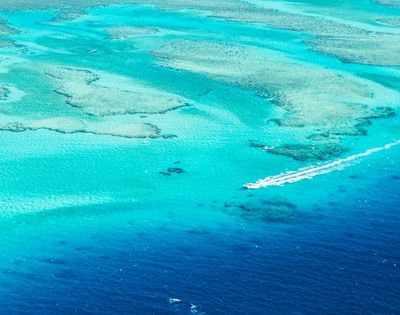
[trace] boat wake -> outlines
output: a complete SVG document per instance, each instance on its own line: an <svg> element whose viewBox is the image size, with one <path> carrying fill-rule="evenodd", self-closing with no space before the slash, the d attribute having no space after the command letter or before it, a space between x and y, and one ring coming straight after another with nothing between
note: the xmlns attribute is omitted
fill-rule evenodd
<svg viewBox="0 0 400 315"><path fill-rule="evenodd" d="M349 157L322 164L302 168L296 171L288 171L277 175L271 176L261 179L254 183L248 183L244 185L245 188L250 189L257 189L266 187L271 186L282 186L286 184L293 183L307 179L312 179L313 177L329 173L333 171L341 170L353 164L362 158L381 151L387 150L393 147L400 145L400 140L395 142L387 144L381 147L374 148L358 154L353 155Z"/></svg>

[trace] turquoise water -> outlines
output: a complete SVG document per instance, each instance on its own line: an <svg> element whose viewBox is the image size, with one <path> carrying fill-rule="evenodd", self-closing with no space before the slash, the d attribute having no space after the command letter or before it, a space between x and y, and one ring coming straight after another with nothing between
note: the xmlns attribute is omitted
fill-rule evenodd
<svg viewBox="0 0 400 315"><path fill-rule="evenodd" d="M114 5L90 8L72 21L57 18L57 12L48 10L4 11L0 16L18 33L2 35L13 43L0 48L0 84L10 91L0 98L0 227L0 314L396 314L400 310L399 191L400 129L398 111L400 104L400 80L396 41L398 27L378 24L377 19L398 18L400 10L368 1L349 3L308 1L251 1L256 5L302 16L313 16L329 20L339 24L335 29L349 34L334 33L360 40L358 56L346 42L339 53L328 40L321 49L313 49L309 41L321 34L273 23L267 15L265 24L234 16L228 21L214 3L210 14L189 1L182 2L188 11L173 7L161 7L146 4ZM372 28L386 34L380 44L393 57L382 56L380 48L364 47ZM245 189L245 184L256 184L256 189ZM319 38L332 40L332 33ZM316 32L327 26L315 25ZM362 30L346 30L354 25Z"/></svg>

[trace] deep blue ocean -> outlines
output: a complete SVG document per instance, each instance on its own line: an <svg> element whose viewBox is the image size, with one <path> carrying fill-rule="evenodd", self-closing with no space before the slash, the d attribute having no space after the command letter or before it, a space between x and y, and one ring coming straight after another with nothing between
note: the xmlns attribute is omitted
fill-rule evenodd
<svg viewBox="0 0 400 315"><path fill-rule="evenodd" d="M0 314L217 314L400 314L400 40L400 4L396 1L238 1L132 1L128 4L95 0L88 6L75 0L71 5L44 3L39 7L22 0L0 6L0 72Z"/></svg>
<svg viewBox="0 0 400 315"><path fill-rule="evenodd" d="M304 208L298 205L293 216L276 218L225 218L218 213L211 223L204 216L213 216L213 211L221 212L220 205L210 210L194 210L167 203L145 210L125 204L69 208L31 216L15 218L2 223L2 238L3 242L1 280L1 313L14 314L203 314L397 314L400 306L398 296L400 288L399 257L399 196L400 170L397 163L392 162L387 170L384 166L388 158L397 160L400 153L393 150L392 154L368 160L368 170L363 172L363 166L358 166L359 177L340 173L329 175L318 184L328 189L339 179L345 183L331 192L328 204ZM318 192L305 189L302 193L303 198L314 201Z"/></svg>

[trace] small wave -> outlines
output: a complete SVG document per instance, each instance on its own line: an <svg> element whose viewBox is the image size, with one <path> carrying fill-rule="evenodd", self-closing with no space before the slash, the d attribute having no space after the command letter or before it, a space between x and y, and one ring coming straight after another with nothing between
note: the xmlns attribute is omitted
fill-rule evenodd
<svg viewBox="0 0 400 315"><path fill-rule="evenodd" d="M178 298L169 298L168 300L169 304L173 305L175 309L175 311L179 312L179 315L182 312L187 313L200 315L204 315L207 313L200 311L199 306L192 303L185 302Z"/></svg>
<svg viewBox="0 0 400 315"><path fill-rule="evenodd" d="M333 171L341 170L351 165L359 159L381 151L387 150L395 146L400 145L400 140L395 142L387 144L383 146L367 150L364 152L357 154L351 156L346 158L336 160L328 163L302 168L296 171L292 171L284 172L280 174L272 176L269 176L254 183L248 183L244 185L245 188L250 189L257 189L266 187L271 186L282 186L289 183L292 183L307 179L312 179L313 177L329 173Z"/></svg>

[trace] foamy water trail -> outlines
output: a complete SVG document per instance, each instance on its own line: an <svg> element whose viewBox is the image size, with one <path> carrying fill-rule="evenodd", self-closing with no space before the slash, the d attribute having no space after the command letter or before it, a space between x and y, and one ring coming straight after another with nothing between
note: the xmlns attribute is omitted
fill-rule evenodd
<svg viewBox="0 0 400 315"><path fill-rule="evenodd" d="M400 140L395 142L387 144L381 147L374 148L358 154L356 154L346 158L336 160L328 163L311 166L294 171L290 171L282 173L277 175L271 176L261 179L254 183L248 183L244 185L245 188L252 189L257 189L270 186L282 186L285 184L297 182L303 180L308 179L335 171L341 170L351 165L359 159L381 151L387 150L395 146L400 145Z"/></svg>

